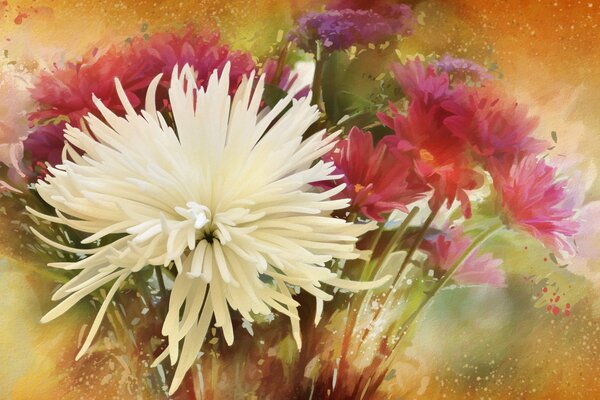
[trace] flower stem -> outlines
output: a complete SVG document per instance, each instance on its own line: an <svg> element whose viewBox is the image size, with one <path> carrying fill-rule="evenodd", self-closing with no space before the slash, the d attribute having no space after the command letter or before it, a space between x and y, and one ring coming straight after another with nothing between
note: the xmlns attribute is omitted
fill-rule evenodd
<svg viewBox="0 0 600 400"><path fill-rule="evenodd" d="M392 288L396 285L402 273L406 267L411 261L414 254L421 244L427 231L431 225L436 216L439 211L440 207L435 207L430 214L424 223L417 236L413 244L410 248L405 257L396 275L392 284Z"/></svg>
<svg viewBox="0 0 600 400"><path fill-rule="evenodd" d="M366 292L364 291L354 295L349 301L347 322L342 341L340 365L340 374L345 367L345 363L349 349L350 339L354 331L358 317L361 312ZM418 208L414 207L397 230L388 244L378 263L368 262L362 272L359 280L362 281L371 279L373 274L383 263L383 261L396 246L404 234L410 222L418 212ZM373 252L377 245L383 229L383 226L376 237L372 246ZM354 312L355 307L358 306L358 311Z"/></svg>
<svg viewBox="0 0 600 400"><path fill-rule="evenodd" d="M160 266L154 266L155 271L157 278L162 299L165 299L167 294L163 276L162 271Z"/></svg>
<svg viewBox="0 0 600 400"><path fill-rule="evenodd" d="M278 56L276 69L273 81L276 84L280 82L284 67L285 67L289 50L292 43L288 43L283 45L282 46Z"/></svg>
<svg viewBox="0 0 600 400"><path fill-rule="evenodd" d="M418 307L401 326L397 341L393 345L390 350L390 355L386 360L383 374L385 374L396 354L394 351L397 347L420 314L442 288L449 282L456 272L462 266L466 259L472 255L482 244L503 228L503 224L499 222L493 225L479 234L471 243L462 255L454 263L439 281L425 294L428 294Z"/></svg>
<svg viewBox="0 0 600 400"><path fill-rule="evenodd" d="M421 228L415 241L405 256L403 261L390 287L390 289L383 303L375 312L371 321L375 321L379 316L382 311L386 308L392 297L392 294L396 285L413 256L416 250L420 245L429 227L435 218L439 209L439 207L433 209L429 216ZM369 327L365 327L359 347L366 338L370 331ZM387 245L390 246L389 252L393 251L395 242L393 240ZM415 214L419 211L416 206L413 211L416 209ZM405 228L408 226L409 220ZM413 215L411 219L415 216Z"/></svg>
<svg viewBox="0 0 600 400"><path fill-rule="evenodd" d="M413 207L401 224L396 230L384 249L377 261L370 270L368 275L365 276L366 280L371 278L372 271L376 271L383 266L387 258L398 248L409 225L419 211L419 207ZM373 251L374 251L380 236L379 234L375 243L374 242Z"/></svg>
<svg viewBox="0 0 600 400"><path fill-rule="evenodd" d="M317 50L315 56L315 70L311 87L312 93L312 99L311 104L317 105L321 111L324 111L324 106L322 100L322 83L324 68L324 66L326 59L325 55L321 52L321 44L317 41Z"/></svg>

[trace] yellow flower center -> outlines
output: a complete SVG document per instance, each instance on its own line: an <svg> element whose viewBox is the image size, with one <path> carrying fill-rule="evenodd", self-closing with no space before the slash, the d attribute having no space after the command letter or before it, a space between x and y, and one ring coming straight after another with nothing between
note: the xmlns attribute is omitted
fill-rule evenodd
<svg viewBox="0 0 600 400"><path fill-rule="evenodd" d="M425 161L433 161L434 159L434 157L430 152L425 149L421 149L419 152L420 158Z"/></svg>

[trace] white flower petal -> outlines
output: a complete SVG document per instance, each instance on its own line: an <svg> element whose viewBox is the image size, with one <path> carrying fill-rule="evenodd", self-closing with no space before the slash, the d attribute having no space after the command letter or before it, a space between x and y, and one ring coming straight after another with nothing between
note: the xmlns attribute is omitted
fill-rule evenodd
<svg viewBox="0 0 600 400"><path fill-rule="evenodd" d="M252 322L252 314L270 315L273 309L289 317L294 339L301 346L298 306L288 285L294 285L315 296L317 304L315 323L319 322L324 302L334 297L324 289L325 284L348 290L360 290L374 287L384 282L351 282L341 279L324 265L335 258L352 259L360 256L355 246L359 236L373 228L373 224L353 224L331 216L330 212L347 207L349 199L336 199L344 186L321 192L312 183L336 179L334 165L318 160L335 145L339 132L331 134L321 131L303 141L303 135L320 116L317 107L310 104L310 97L294 101L292 93L271 108L260 110L264 88L264 76L256 82L253 75L243 80L232 100L229 94L229 63L220 74L213 72L205 88L198 88L192 68L187 65L174 69L168 93L175 126L169 126L155 105L155 95L160 76L151 81L145 101L145 109L137 115L119 82L116 91L127 113L125 118L117 116L97 99L93 99L102 117L86 116L88 132L69 126L66 130L68 160L52 168L48 176L36 185L39 194L56 212L56 216L29 210L39 218L87 233L82 242L91 244L113 233L122 237L106 246L82 250L45 238L32 229L44 242L61 250L88 256L76 262L51 264L59 268L81 270L79 274L57 291L54 298L64 300L44 317L45 322L63 313L78 301L103 285L116 279L93 324L78 357L89 347L112 297L126 276L148 265L161 265L172 268L176 274L162 331L168 340L168 346L153 365L168 357L177 367L169 393L174 392L197 357L213 317L229 345L234 339L231 309ZM273 283L264 283L264 276L273 278ZM80 149L85 155L76 154L73 148Z"/></svg>

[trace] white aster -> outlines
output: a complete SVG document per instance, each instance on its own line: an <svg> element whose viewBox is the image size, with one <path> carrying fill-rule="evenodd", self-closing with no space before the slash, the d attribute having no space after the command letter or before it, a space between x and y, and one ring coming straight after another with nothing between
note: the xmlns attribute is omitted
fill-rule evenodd
<svg viewBox="0 0 600 400"><path fill-rule="evenodd" d="M171 128L157 111L153 100L160 75L149 86L145 112L136 114L117 80L117 90L127 114L125 118L118 117L98 100L93 99L105 122L90 114L85 120L94 138L74 127L66 128L67 154L63 164L49 169L50 175L35 185L40 196L56 210L56 217L29 210L35 215L89 234L81 243L93 243L109 234L119 234L120 238L107 245L85 250L70 248L43 238L47 242L64 250L88 255L77 262L55 263L50 266L81 272L57 291L53 298L64 300L43 318L44 323L57 317L85 296L107 283L114 282L78 355L82 355L90 345L114 293L129 275L148 265L173 266L177 271L162 332L168 339L168 348L156 362L169 356L171 364L178 363L171 391L175 391L187 370L195 361L213 317L229 345L234 341L229 308L236 310L250 323L254 314L268 315L275 310L290 317L294 337L300 347L298 304L292 297L289 285L295 285L314 295L320 311L323 302L333 297L321 288L323 283L350 290L367 289L381 282L355 283L339 279L325 264L334 259L352 259L358 256L355 246L358 237L372 226L347 222L330 216L331 211L347 207L348 200L331 200L343 187L323 192L314 189L311 183L335 178L333 164L316 161L333 147L337 134L327 135L322 131L303 141L301 136L318 117L317 107L310 105L309 97L296 101L291 93L271 110L259 111L264 85L262 77L253 90L253 76L243 81L232 101L229 96L229 64L219 78L215 70L205 90L196 86L193 70L186 65L179 73L175 67L170 84L169 95L175 126ZM80 156L73 148L81 149L85 155Z"/></svg>

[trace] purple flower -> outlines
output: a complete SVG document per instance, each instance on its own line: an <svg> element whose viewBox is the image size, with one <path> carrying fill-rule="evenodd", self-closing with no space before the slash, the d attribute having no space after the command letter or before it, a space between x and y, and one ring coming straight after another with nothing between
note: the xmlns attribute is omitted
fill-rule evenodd
<svg viewBox="0 0 600 400"><path fill-rule="evenodd" d="M459 81L464 81L468 76L472 81L477 82L485 80L493 79L493 76L489 73L487 69L471 60L456 58L450 55L446 55L440 60L433 64L439 72L445 72L453 79Z"/></svg>
<svg viewBox="0 0 600 400"><path fill-rule="evenodd" d="M36 128L26 139L23 143L25 151L29 157L31 168L37 177L43 177L47 174L46 161L52 165L56 165L62 163L62 152L64 145L64 135L65 121L58 124L54 124L42 125Z"/></svg>
<svg viewBox="0 0 600 400"><path fill-rule="evenodd" d="M315 52L317 41L321 42L325 51L344 50L353 45L361 45L382 43L398 35L408 35L412 33L414 21L410 7L403 4L383 4L371 9L331 9L321 13L311 12L306 14L299 19L297 29L290 34L290 38L296 41L299 47L307 51Z"/></svg>

